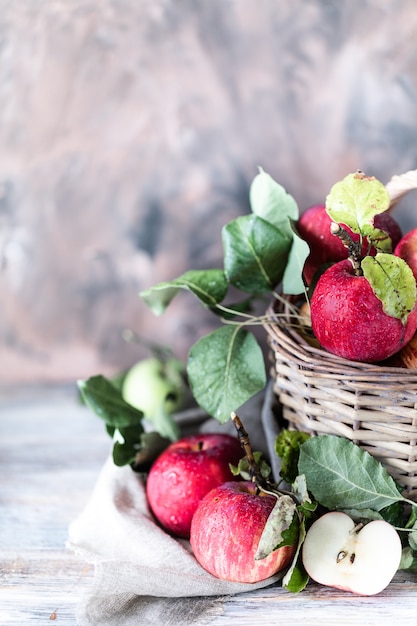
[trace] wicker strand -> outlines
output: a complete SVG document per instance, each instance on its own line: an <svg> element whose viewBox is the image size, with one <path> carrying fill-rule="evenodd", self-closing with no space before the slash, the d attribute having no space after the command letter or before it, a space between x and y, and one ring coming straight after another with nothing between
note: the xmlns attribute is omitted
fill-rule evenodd
<svg viewBox="0 0 417 626"><path fill-rule="evenodd" d="M294 328L293 304L289 305L281 300L270 306L267 313L268 320L265 324L273 362L274 392L282 407L282 414L291 429L306 431L313 435L332 434L345 437L353 441L381 461L387 470L403 488L406 496L417 501L417 370L348 361L308 344Z"/></svg>

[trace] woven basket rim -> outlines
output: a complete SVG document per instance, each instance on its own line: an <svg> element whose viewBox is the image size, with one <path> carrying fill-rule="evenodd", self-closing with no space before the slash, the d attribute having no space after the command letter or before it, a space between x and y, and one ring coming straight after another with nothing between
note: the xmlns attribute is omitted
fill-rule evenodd
<svg viewBox="0 0 417 626"><path fill-rule="evenodd" d="M321 348L313 346L297 331L296 316L297 299L292 296L279 295L271 302L266 311L265 321L263 325L269 337L272 347L288 353L291 358L300 366L312 369L318 374L322 372L328 376L332 374L336 377L352 377L356 380L361 379L368 381L386 379L393 383L396 379L402 386L408 383L417 384L417 369L412 369L375 363L369 363L350 360L333 354ZM297 302L301 302L302 295Z"/></svg>

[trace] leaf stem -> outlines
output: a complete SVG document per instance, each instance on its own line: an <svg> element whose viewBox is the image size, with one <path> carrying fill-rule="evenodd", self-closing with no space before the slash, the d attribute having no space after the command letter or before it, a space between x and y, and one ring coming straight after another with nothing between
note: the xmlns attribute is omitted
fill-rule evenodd
<svg viewBox="0 0 417 626"><path fill-rule="evenodd" d="M216 308L220 311L229 315L231 314L234 315L242 317L250 320L254 319L256 321L257 317L250 314L239 311L237 311L221 304L217 303L215 308Z"/></svg>
<svg viewBox="0 0 417 626"><path fill-rule="evenodd" d="M231 413L231 418L235 426L239 440L248 460L249 469L249 473L251 477L251 481L255 483L258 490L274 495L278 497L280 494L269 481L262 476L260 468L255 459L250 441L249 436L238 415L234 412Z"/></svg>
<svg viewBox="0 0 417 626"><path fill-rule="evenodd" d="M260 470L258 465L253 454L252 445L251 447L249 436L240 419L238 415L234 412L231 413L231 418L233 422L236 429L240 444L245 452L248 462L249 466L249 470L252 482L258 483L258 480L263 480L261 476Z"/></svg>
<svg viewBox="0 0 417 626"><path fill-rule="evenodd" d="M402 500L405 503L409 504L416 512L417 515L417 504L416 502L403 497Z"/></svg>
<svg viewBox="0 0 417 626"><path fill-rule="evenodd" d="M254 456L248 433L244 427L240 418L235 412L231 412L231 418L236 428L239 440L245 452L249 467L249 473L251 477L251 481L255 483L258 490L264 493L278 497L285 495L289 496L294 501L296 505L300 504L296 494L290 491L278 489L277 485L266 478L262 476L260 468Z"/></svg>
<svg viewBox="0 0 417 626"><path fill-rule="evenodd" d="M362 257L361 242L355 242L347 231L347 230L335 222L332 222L330 228L330 232L334 235L340 238L340 239L344 245L348 250L349 254L349 259L353 265L354 271L356 276L362 276L363 273L361 265Z"/></svg>

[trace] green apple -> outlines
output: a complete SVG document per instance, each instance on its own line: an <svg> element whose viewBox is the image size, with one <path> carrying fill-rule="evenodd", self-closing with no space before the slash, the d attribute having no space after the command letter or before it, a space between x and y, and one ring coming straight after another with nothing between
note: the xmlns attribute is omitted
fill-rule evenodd
<svg viewBox="0 0 417 626"><path fill-rule="evenodd" d="M174 440L178 439L178 428L171 416L183 407L187 393L187 388L184 375L185 368L182 362L174 358L160 359L156 357L151 357L136 363L127 373L122 384L122 395L124 400L139 410L143 412L145 420L152 424L161 436Z"/></svg>

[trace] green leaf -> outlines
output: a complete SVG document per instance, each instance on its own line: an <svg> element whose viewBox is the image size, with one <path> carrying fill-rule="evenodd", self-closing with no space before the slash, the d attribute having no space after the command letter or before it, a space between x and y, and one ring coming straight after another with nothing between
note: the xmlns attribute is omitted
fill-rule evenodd
<svg viewBox="0 0 417 626"><path fill-rule="evenodd" d="M125 428L117 429L114 436L115 440L113 446L113 460L115 465L119 467L133 463L137 451L140 447L140 440L142 431L135 426Z"/></svg>
<svg viewBox="0 0 417 626"><path fill-rule="evenodd" d="M110 381L101 375L91 377L87 380L79 380L77 384L84 402L96 415L102 419L110 429L141 425L143 415L142 411L136 409L123 400L120 390L115 387Z"/></svg>
<svg viewBox="0 0 417 626"><path fill-rule="evenodd" d="M374 257L368 256L364 257L361 263L363 274L370 284L375 294L382 303L384 312L388 315L401 320L405 326L409 314L414 308L416 301L416 282L412 270L404 260L392 254L379 253Z"/></svg>
<svg viewBox="0 0 417 626"><path fill-rule="evenodd" d="M290 220L298 220L299 212L298 206L294 198L286 191L284 187L277 182L260 167L259 174L253 179L250 190L250 203L252 212L277 227L283 235L289 239L293 238L290 225Z"/></svg>
<svg viewBox="0 0 417 626"><path fill-rule="evenodd" d="M384 519L380 512L378 512L372 509L345 509L344 507L343 512L345 513L354 520L358 523L361 522L365 522L378 520L382 520Z"/></svg>
<svg viewBox="0 0 417 626"><path fill-rule="evenodd" d="M290 528L296 515L296 505L293 499L287 495L282 495L278 497L274 507L271 512L264 527L255 556L255 560L260 560L265 558L281 545L284 540L284 532ZM298 533L294 539L293 544L297 539Z"/></svg>
<svg viewBox="0 0 417 626"><path fill-rule="evenodd" d="M401 527L403 524L403 503L398 501L380 511L376 511L372 509L343 509L344 512L357 522L377 520L385 520L393 526Z"/></svg>
<svg viewBox="0 0 417 626"><path fill-rule="evenodd" d="M308 583L309 577L304 568L302 561L301 551L306 535L305 519L302 517L299 524L299 534L297 548L291 564L282 581L284 587L289 591L293 593L297 593L303 590Z"/></svg>
<svg viewBox="0 0 417 626"><path fill-rule="evenodd" d="M282 282L282 289L284 294L291 295L297 295L305 292L305 286L302 273L305 262L310 252L310 248L306 241L301 238L293 226L293 240L289 254L288 261L284 271Z"/></svg>
<svg viewBox="0 0 417 626"><path fill-rule="evenodd" d="M226 295L228 287L228 283L223 271L219 269L210 269L208 270L191 270L186 272L177 278L167 282L161 282L147 290L140 292L140 296L153 312L156 315L161 315L167 308L171 302L181 289L191 291L200 300L202 304L208 307L213 307L224 299Z"/></svg>
<svg viewBox="0 0 417 626"><path fill-rule="evenodd" d="M264 388L266 384L266 378L265 365L262 351L254 336L239 326L233 325L227 325L214 331L201 339L191 348L187 366L188 376L193 395L198 404L221 423L225 422L230 418L231 412L235 411L251 397Z"/></svg>
<svg viewBox="0 0 417 626"><path fill-rule="evenodd" d="M178 440L180 433L178 424L175 421L170 413L166 409L162 403L158 408L152 415L147 418L151 421L155 429L159 434L162 438L167 438L171 441L175 441Z"/></svg>
<svg viewBox="0 0 417 626"><path fill-rule="evenodd" d="M367 237L368 242L379 252L392 253L392 240L388 233L387 233L370 225L363 227L363 235Z"/></svg>
<svg viewBox="0 0 417 626"><path fill-rule="evenodd" d="M408 537L408 541L411 548L415 551L417 551L417 521L412 528L412 530L409 534Z"/></svg>
<svg viewBox="0 0 417 626"><path fill-rule="evenodd" d="M292 565L290 569L285 576L283 582L284 587L291 593L297 593L303 591L307 585L309 580L309 577L303 565L301 556L300 555L296 562Z"/></svg>
<svg viewBox="0 0 417 626"><path fill-rule="evenodd" d="M141 434L140 441L140 447L136 451L134 459L134 465L133 467L135 471L148 471L150 468L153 462L168 446L171 442L169 439L161 437L158 432L147 432Z"/></svg>
<svg viewBox="0 0 417 626"><path fill-rule="evenodd" d="M378 460L346 438L332 435L320 435L311 438L301 445L299 461L299 473L306 476L308 489L320 504L331 510L360 509L373 509L377 512L395 502L403 499L393 479Z"/></svg>
<svg viewBox="0 0 417 626"><path fill-rule="evenodd" d="M400 527L403 525L404 517L404 505L403 501L398 501L381 510L380 512L383 519L389 523L394 526Z"/></svg>
<svg viewBox="0 0 417 626"><path fill-rule="evenodd" d="M114 442L112 456L114 464L118 467L120 467L131 464L134 460L135 455L135 451L123 444L119 442Z"/></svg>
<svg viewBox="0 0 417 626"><path fill-rule="evenodd" d="M245 480L251 481L253 477L251 470L251 465L246 455L239 460L237 467L232 464L229 464L231 471L234 476L239 476ZM272 472L271 466L269 464L264 458L262 451L254 451L253 455L255 463L259 470L262 477L268 479Z"/></svg>
<svg viewBox="0 0 417 626"><path fill-rule="evenodd" d="M216 309L212 309L212 312L226 320L230 320L235 318L239 316L243 313L251 313L254 309L254 304L255 296L248 296L248 297L239 302L224 304L223 306Z"/></svg>
<svg viewBox="0 0 417 626"><path fill-rule="evenodd" d="M292 484L292 489L294 496L299 503L298 508L300 512L304 514L306 518L311 516L316 510L318 506L317 502L311 500L309 492L308 492L306 479L304 474L298 475Z"/></svg>
<svg viewBox="0 0 417 626"><path fill-rule="evenodd" d="M145 433L136 427L129 427L118 430L116 434L113 449L113 460L116 466L133 465L135 471L148 471L152 463L159 455L170 443L169 439L161 437L158 433L154 432Z"/></svg>
<svg viewBox="0 0 417 626"><path fill-rule="evenodd" d="M331 189L326 199L326 210L334 222L348 226L354 233L372 235L373 220L376 215L388 209L390 204L390 197L384 185L373 177L368 177L361 173L354 173L347 176L341 181L336 183Z"/></svg>
<svg viewBox="0 0 417 626"><path fill-rule="evenodd" d="M222 230L222 237L224 252L224 266L226 275L230 283L245 292L254 293L269 292L281 281L284 271L292 241L276 227L264 219L252 214L239 217L225 225Z"/></svg>
<svg viewBox="0 0 417 626"><path fill-rule="evenodd" d="M280 475L287 483L292 484L295 480L298 474L298 463L300 446L311 436L307 433L295 430L291 431L287 429L283 429L277 436L275 442L275 452L281 459L281 468Z"/></svg>
<svg viewBox="0 0 417 626"><path fill-rule="evenodd" d="M293 519L289 527L282 531L282 539L281 543L276 548L287 546L295 546L298 542L299 531L299 527L300 523L299 515L298 513L293 515Z"/></svg>
<svg viewBox="0 0 417 626"><path fill-rule="evenodd" d="M415 553L411 547L407 546L408 547L403 548L402 553L400 564L398 568L400 570L406 570L413 573L417 573L417 557Z"/></svg>
<svg viewBox="0 0 417 626"><path fill-rule="evenodd" d="M409 518L406 525L406 528L412 528L417 525L417 504L413 506L412 505L410 512Z"/></svg>

